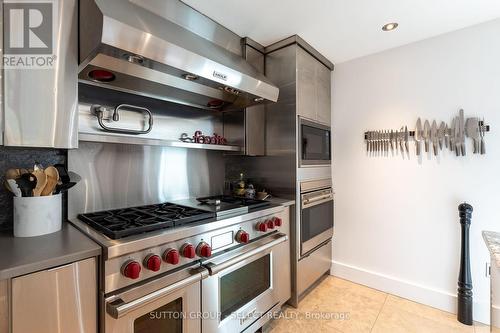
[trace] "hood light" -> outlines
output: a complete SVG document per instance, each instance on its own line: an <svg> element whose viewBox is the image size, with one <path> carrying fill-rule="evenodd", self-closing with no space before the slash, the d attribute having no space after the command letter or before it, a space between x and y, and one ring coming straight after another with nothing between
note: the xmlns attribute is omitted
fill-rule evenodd
<svg viewBox="0 0 500 333"><path fill-rule="evenodd" d="M181 76L183 77L183 78L189 81L193 81L198 79L199 77L197 75L189 74L185 74Z"/></svg>
<svg viewBox="0 0 500 333"><path fill-rule="evenodd" d="M111 72L106 70L102 70L98 69L99 70L93 70L88 73L89 79L90 77L93 81L100 82L110 82L116 79L115 75Z"/></svg>
<svg viewBox="0 0 500 333"><path fill-rule="evenodd" d="M390 23L388 23L383 26L382 29L384 31L390 31L394 30L398 27L398 23L394 22Z"/></svg>
<svg viewBox="0 0 500 333"><path fill-rule="evenodd" d="M143 64L144 60L144 58L140 56L131 54L126 54L123 56L128 62L136 64Z"/></svg>
<svg viewBox="0 0 500 333"><path fill-rule="evenodd" d="M257 98L256 99L255 97L254 102L258 102L256 103L264 101L264 98L260 97Z"/></svg>

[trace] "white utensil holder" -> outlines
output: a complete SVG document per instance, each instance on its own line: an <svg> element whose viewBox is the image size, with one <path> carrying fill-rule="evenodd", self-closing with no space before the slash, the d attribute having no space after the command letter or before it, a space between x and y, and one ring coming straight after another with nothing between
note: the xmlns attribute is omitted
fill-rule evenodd
<svg viewBox="0 0 500 333"><path fill-rule="evenodd" d="M13 228L15 237L30 237L43 235L53 233L61 230L62 224L62 194L57 195L33 197L14 197L14 219Z"/></svg>

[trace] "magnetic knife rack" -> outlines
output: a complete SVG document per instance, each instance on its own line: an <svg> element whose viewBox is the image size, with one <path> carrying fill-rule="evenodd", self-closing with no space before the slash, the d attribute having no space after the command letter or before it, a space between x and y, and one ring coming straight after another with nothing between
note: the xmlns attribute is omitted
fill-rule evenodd
<svg viewBox="0 0 500 333"><path fill-rule="evenodd" d="M484 132L490 132L490 125L486 125L485 126L484 121L479 121L478 124L480 125L478 126L483 128ZM415 134L415 132L414 130L410 130L408 131L408 135L410 138L414 138ZM364 139L368 141L368 137L369 133L376 132L378 131L368 131L364 133ZM452 129L449 128L447 132L449 132L446 134L451 135L452 133ZM394 132L401 132L401 128L400 130L394 130Z"/></svg>

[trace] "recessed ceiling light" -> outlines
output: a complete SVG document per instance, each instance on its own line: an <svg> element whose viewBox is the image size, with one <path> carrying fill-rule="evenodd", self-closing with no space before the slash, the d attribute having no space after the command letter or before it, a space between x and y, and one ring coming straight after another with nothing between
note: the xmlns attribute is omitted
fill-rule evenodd
<svg viewBox="0 0 500 333"><path fill-rule="evenodd" d="M397 28L398 27L398 23L394 22L390 23L388 23L383 26L382 29L384 31L391 31Z"/></svg>

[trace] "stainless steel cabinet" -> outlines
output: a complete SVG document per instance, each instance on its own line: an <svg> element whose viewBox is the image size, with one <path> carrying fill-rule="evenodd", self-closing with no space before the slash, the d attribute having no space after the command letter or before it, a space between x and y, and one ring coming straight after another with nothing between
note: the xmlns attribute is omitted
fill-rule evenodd
<svg viewBox="0 0 500 333"><path fill-rule="evenodd" d="M27 275L12 279L12 311L12 333L95 333L97 329L97 287L96 264L95 258L91 258L63 266Z"/></svg>
<svg viewBox="0 0 500 333"><path fill-rule="evenodd" d="M297 113L302 117L329 125L331 121L331 70L325 66L301 47L297 47Z"/></svg>

